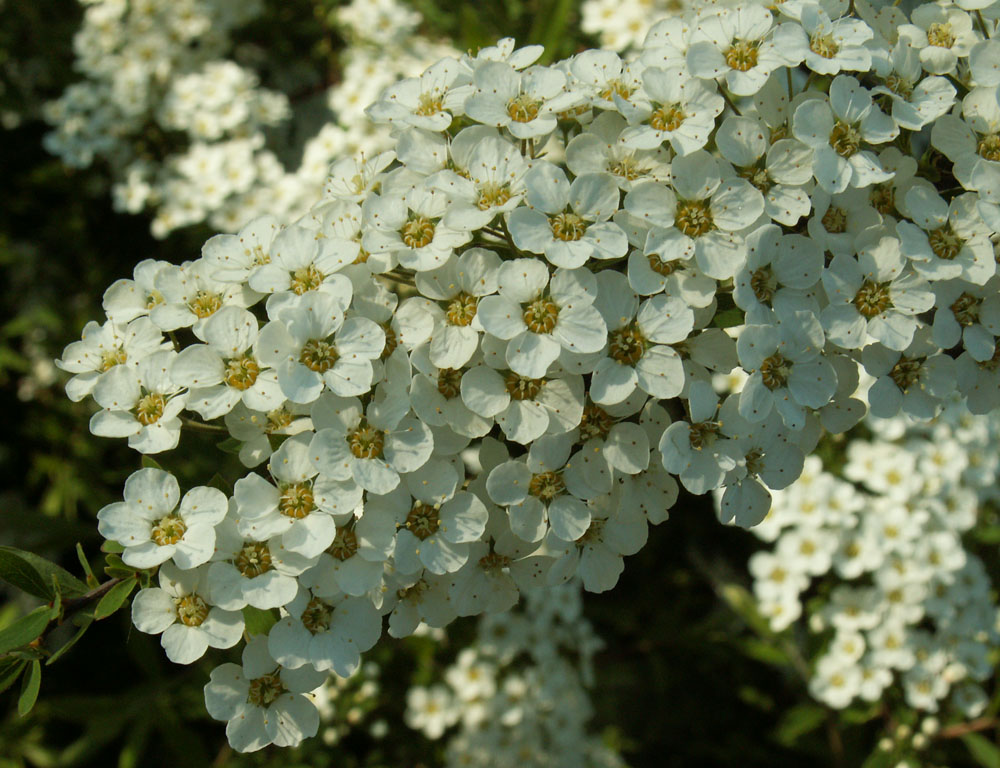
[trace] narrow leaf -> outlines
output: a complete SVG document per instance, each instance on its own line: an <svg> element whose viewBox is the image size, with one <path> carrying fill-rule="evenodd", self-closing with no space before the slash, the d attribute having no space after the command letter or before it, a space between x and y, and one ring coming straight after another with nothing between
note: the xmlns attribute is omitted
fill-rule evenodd
<svg viewBox="0 0 1000 768"><path fill-rule="evenodd" d="M242 611L244 618L246 631L248 635L266 634L277 621L277 617L274 611L263 610L255 608L251 606L245 606Z"/></svg>
<svg viewBox="0 0 1000 768"><path fill-rule="evenodd" d="M156 469L163 470L163 467L154 459L148 455L143 455L141 462L141 466L144 468L152 468Z"/></svg>
<svg viewBox="0 0 1000 768"><path fill-rule="evenodd" d="M776 730L775 735L779 742L785 746L790 746L802 736L814 730L822 725L826 718L826 711L823 707L813 704L803 704L792 707L784 715Z"/></svg>
<svg viewBox="0 0 1000 768"><path fill-rule="evenodd" d="M133 578L118 583L105 594L98 603L94 611L94 616L95 620L99 620L109 617L121 608L137 584L137 580Z"/></svg>
<svg viewBox="0 0 1000 768"><path fill-rule="evenodd" d="M238 455L243 444L244 443L233 437L229 437L216 444L217 448L223 452L234 455Z"/></svg>
<svg viewBox="0 0 1000 768"><path fill-rule="evenodd" d="M52 614L52 609L48 606L41 606L4 629L0 631L0 653L6 653L12 650L29 644L41 635L48 625Z"/></svg>
<svg viewBox="0 0 1000 768"><path fill-rule="evenodd" d="M6 659L0 666L0 692L2 692L11 686L17 680L25 666L27 662L15 659Z"/></svg>
<svg viewBox="0 0 1000 768"><path fill-rule="evenodd" d="M51 600L53 596L51 586L53 577L55 577L63 594L70 597L85 593L88 589L87 585L71 573L55 563L33 553L11 547L3 546L0 549L0 562L11 557L18 558L35 571L44 586L44 593L30 592L36 596Z"/></svg>
<svg viewBox="0 0 1000 768"><path fill-rule="evenodd" d="M991 742L980 734L976 733L967 733L961 737L970 753L977 763L985 768L1000 768L1000 747Z"/></svg>
<svg viewBox="0 0 1000 768"><path fill-rule="evenodd" d="M76 632L67 642L55 651L52 654L45 662L47 666L53 664L67 652L79 641L90 626L93 621L92 617L86 616Z"/></svg>
<svg viewBox="0 0 1000 768"><path fill-rule="evenodd" d="M41 677L41 665L39 661L34 661L22 679L22 685L21 692L18 702L18 713L22 717L29 713L34 706L37 699L40 687Z"/></svg>
<svg viewBox="0 0 1000 768"><path fill-rule="evenodd" d="M52 599L51 588L48 583L20 554L5 547L0 547L0 578L33 596L48 600Z"/></svg>
<svg viewBox="0 0 1000 768"><path fill-rule="evenodd" d="M95 576L81 544L77 541L76 548L76 552L80 563L86 575L86 582L89 588L94 588L99 585L99 581Z"/></svg>

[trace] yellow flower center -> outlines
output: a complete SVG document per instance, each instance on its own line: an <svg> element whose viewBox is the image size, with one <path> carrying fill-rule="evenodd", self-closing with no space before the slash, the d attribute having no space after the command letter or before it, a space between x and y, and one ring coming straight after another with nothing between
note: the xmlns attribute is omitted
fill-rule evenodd
<svg viewBox="0 0 1000 768"><path fill-rule="evenodd" d="M631 181L636 179L643 175L643 171L639 167L639 165L633 155L629 154L621 157L617 160L609 164L608 168L609 172L616 176Z"/></svg>
<svg viewBox="0 0 1000 768"><path fill-rule="evenodd" d="M338 527L336 533L334 540L326 551L334 558L341 561L345 561L349 559L357 553L359 545L355 532L351 529Z"/></svg>
<svg viewBox="0 0 1000 768"><path fill-rule="evenodd" d="M724 55L726 63L731 68L738 71L744 72L748 71L757 65L758 61L758 50L761 42L757 40L741 40L735 42L726 51Z"/></svg>
<svg viewBox="0 0 1000 768"><path fill-rule="evenodd" d="M693 449L700 450L713 442L720 428L720 424L716 422L704 421L705 422L691 423L689 430L689 442Z"/></svg>
<svg viewBox="0 0 1000 768"><path fill-rule="evenodd" d="M954 44L956 40L950 24L936 22L930 24L927 29L927 37L929 45L937 47L947 48L951 48Z"/></svg>
<svg viewBox="0 0 1000 768"><path fill-rule="evenodd" d="M477 207L481 210L488 210L493 207L501 206L505 204L511 199L512 195L509 187L493 182L489 182L480 187Z"/></svg>
<svg viewBox="0 0 1000 768"><path fill-rule="evenodd" d="M147 310L151 310L156 306L164 302L165 300L162 294L157 290L153 290L148 294L145 305Z"/></svg>
<svg viewBox="0 0 1000 768"><path fill-rule="evenodd" d="M437 382L437 391L447 399L452 399L460 394L460 388L462 377L462 371L458 369L454 369L446 368L439 371Z"/></svg>
<svg viewBox="0 0 1000 768"><path fill-rule="evenodd" d="M616 78L607 82L604 89L599 94L600 98L606 101L612 101L615 94L627 100L633 91L633 89L620 79Z"/></svg>
<svg viewBox="0 0 1000 768"><path fill-rule="evenodd" d="M432 116L439 113L444 110L443 100L440 94L435 92L421 93L418 102L418 106L414 114L421 116Z"/></svg>
<svg viewBox="0 0 1000 768"><path fill-rule="evenodd" d="M433 240L436 229L435 221L423 215L415 215L410 217L404 225L401 231L402 240L407 247L416 249L424 247L430 244Z"/></svg>
<svg viewBox="0 0 1000 768"><path fill-rule="evenodd" d="M831 206L827 210L822 217L821 222L828 233L835 234L845 233L847 229L847 213L844 209Z"/></svg>
<svg viewBox="0 0 1000 768"><path fill-rule="evenodd" d="M452 299L449 304L446 311L446 317L449 324L456 326L464 327L470 325L476 315L478 304L478 298L462 291Z"/></svg>
<svg viewBox="0 0 1000 768"><path fill-rule="evenodd" d="M155 423L162 417L166 403L166 399L162 394L156 393L150 393L145 396L140 398L135 408L136 419L143 425L149 425Z"/></svg>
<svg viewBox="0 0 1000 768"><path fill-rule="evenodd" d="M893 93L901 97L905 100L909 100L912 96L913 88L913 82L896 73L892 73L885 80L886 87Z"/></svg>
<svg viewBox="0 0 1000 768"><path fill-rule="evenodd" d="M751 273L750 282L751 289L759 302L766 304L770 302L777 287L777 281L770 266L763 266Z"/></svg>
<svg viewBox="0 0 1000 768"><path fill-rule="evenodd" d="M873 318L892 307L888 283L876 283L872 281L865 281L857 293L853 301L860 314L866 318Z"/></svg>
<svg viewBox="0 0 1000 768"><path fill-rule="evenodd" d="M587 222L575 213L561 213L549 217L550 228L554 237L560 240L568 242L580 240L585 234L587 227Z"/></svg>
<svg viewBox="0 0 1000 768"><path fill-rule="evenodd" d="M272 570L273 566L272 558L266 542L247 542L237 555L234 561L235 567L247 578L254 578L268 571Z"/></svg>
<svg viewBox="0 0 1000 768"><path fill-rule="evenodd" d="M271 432L277 431L288 427L293 421L293 414L285 408L281 407L267 413L266 418L267 418L266 431Z"/></svg>
<svg viewBox="0 0 1000 768"><path fill-rule="evenodd" d="M491 552L479 559L478 565L485 571L498 572L504 568L510 566L511 562L510 558L495 552Z"/></svg>
<svg viewBox="0 0 1000 768"><path fill-rule="evenodd" d="M787 382L790 368L785 359L779 354L774 354L762 361L760 368L761 376L766 387L772 391L784 386Z"/></svg>
<svg viewBox="0 0 1000 768"><path fill-rule="evenodd" d="M932 231L928 235L929 243L933 252L938 258L949 261L955 259L959 254L964 246L964 240L955 233L950 224L945 225Z"/></svg>
<svg viewBox="0 0 1000 768"><path fill-rule="evenodd" d="M811 51L817 55L827 59L833 59L839 52L839 47L831 34L825 34L818 32L811 36L809 47Z"/></svg>
<svg viewBox="0 0 1000 768"><path fill-rule="evenodd" d="M403 525L420 540L425 540L440 528L439 508L435 505L425 504L417 500L412 507Z"/></svg>
<svg viewBox="0 0 1000 768"><path fill-rule="evenodd" d="M982 137L978 144L977 151L979 155L985 159L995 162L1000 162L1000 134L991 134Z"/></svg>
<svg viewBox="0 0 1000 768"><path fill-rule="evenodd" d="M200 319L206 318L212 315L224 305L220 295L205 290L201 290L196 293L195 297L188 302L188 306L193 313Z"/></svg>
<svg viewBox="0 0 1000 768"><path fill-rule="evenodd" d="M174 600L177 617L180 622L187 626L198 627L205 621L209 612L209 607L205 601L198 595L194 593L177 598Z"/></svg>
<svg viewBox="0 0 1000 768"><path fill-rule="evenodd" d="M559 311L558 306L550 299L540 297L526 305L523 314L523 320L530 331L537 333L549 333L556 327Z"/></svg>
<svg viewBox="0 0 1000 768"><path fill-rule="evenodd" d="M394 352L398 345L398 337L390 322L388 322L381 326L385 335L385 341L382 353L380 354L381 359L386 359Z"/></svg>
<svg viewBox="0 0 1000 768"><path fill-rule="evenodd" d="M703 235L715 228L713 217L708 203L704 201L684 201L678 204L675 219L675 227L689 237L695 238Z"/></svg>
<svg viewBox="0 0 1000 768"><path fill-rule="evenodd" d="M303 346L300 356L300 362L308 368L318 373L323 373L333 368L339 357L334 344L321 340L312 339Z"/></svg>
<svg viewBox="0 0 1000 768"><path fill-rule="evenodd" d="M171 514L158 520L151 529L150 538L159 546L173 545L181 540L186 530L186 526L183 520L177 515Z"/></svg>
<svg viewBox="0 0 1000 768"><path fill-rule="evenodd" d="M324 275L312 264L298 269L293 273L290 285L291 290L298 295L317 289L321 286L324 280Z"/></svg>
<svg viewBox="0 0 1000 768"><path fill-rule="evenodd" d="M964 327L968 327L973 325L979 320L979 308L982 300L968 293L963 293L959 297L949 308L953 313L957 322Z"/></svg>
<svg viewBox="0 0 1000 768"><path fill-rule="evenodd" d="M527 94L520 94L509 101L507 105L507 112L512 121L520 123L527 123L534 119L538 116L542 102Z"/></svg>
<svg viewBox="0 0 1000 768"><path fill-rule="evenodd" d="M315 509L314 497L311 486L305 483L298 483L282 486L278 507L279 512L284 516L296 519L302 519Z"/></svg>
<svg viewBox="0 0 1000 768"><path fill-rule="evenodd" d="M550 471L537 474L533 474L529 484L529 494L543 501L550 501L565 491L565 483L562 477L555 472Z"/></svg>
<svg viewBox="0 0 1000 768"><path fill-rule="evenodd" d="M672 274L681 267L680 261L676 260L668 261L664 261L659 254L652 253L647 255L647 260L651 270L660 275L665 277Z"/></svg>
<svg viewBox="0 0 1000 768"><path fill-rule="evenodd" d="M889 376L901 391L905 392L918 380L921 367L921 361L905 357L900 358L890 371Z"/></svg>
<svg viewBox="0 0 1000 768"><path fill-rule="evenodd" d="M772 185L766 169L761 167L746 167L738 170L738 175L749 182L750 184L763 193L767 193L770 189Z"/></svg>
<svg viewBox="0 0 1000 768"><path fill-rule="evenodd" d="M595 438L605 438L609 433L615 422L614 418L603 409L595 404L588 404L584 408L579 428L582 442Z"/></svg>
<svg viewBox="0 0 1000 768"><path fill-rule="evenodd" d="M250 355L246 355L240 358L235 358L227 361L224 376L224 382L229 386L241 391L246 390L254 385L258 377L260 370L259 363Z"/></svg>
<svg viewBox="0 0 1000 768"><path fill-rule="evenodd" d="M841 157L848 158L859 152L861 141L860 131L848 124L838 120L835 124L830 134L829 140L832 147Z"/></svg>
<svg viewBox="0 0 1000 768"><path fill-rule="evenodd" d="M513 400L534 400L541 390L545 382L545 379L533 379L521 376L512 372L505 378L505 388Z"/></svg>
<svg viewBox="0 0 1000 768"><path fill-rule="evenodd" d="M889 215L895 210L895 189L891 183L885 183L887 184L873 185L869 193L869 200L875 209L882 215Z"/></svg>
<svg viewBox="0 0 1000 768"><path fill-rule="evenodd" d="M357 429L347 435L348 445L353 455L360 459L382 458L384 443L384 433L363 421Z"/></svg>
<svg viewBox="0 0 1000 768"><path fill-rule="evenodd" d="M609 334L609 349L608 353L611 358L620 364L634 366L642 357L649 343L635 324L632 324L623 328L615 330Z"/></svg>
<svg viewBox="0 0 1000 768"><path fill-rule="evenodd" d="M101 363L100 370L103 372L109 370L117 365L124 364L128 358L126 351L121 348L114 348L116 349L106 350L101 353Z"/></svg>
<svg viewBox="0 0 1000 768"><path fill-rule="evenodd" d="M333 613L333 607L319 598L314 597L309 601L300 618L303 625L311 634L315 635L328 630L330 625Z"/></svg>
<svg viewBox="0 0 1000 768"><path fill-rule="evenodd" d="M250 680L247 702L258 707L266 707L270 705L287 691L280 678L279 673L275 672Z"/></svg>
<svg viewBox="0 0 1000 768"><path fill-rule="evenodd" d="M649 124L654 130L661 131L676 131L681 125L687 117L680 104L670 104L660 106L652 112L649 118Z"/></svg>

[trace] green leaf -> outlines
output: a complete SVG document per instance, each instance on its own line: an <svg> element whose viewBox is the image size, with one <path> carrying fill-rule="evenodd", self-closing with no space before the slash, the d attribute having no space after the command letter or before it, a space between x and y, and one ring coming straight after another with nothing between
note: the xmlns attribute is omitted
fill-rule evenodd
<svg viewBox="0 0 1000 768"><path fill-rule="evenodd" d="M116 554L108 554L105 559L107 564L104 570L105 574L112 578L127 578L135 575L136 570L124 564L122 558Z"/></svg>
<svg viewBox="0 0 1000 768"><path fill-rule="evenodd" d="M29 713L34 706L37 699L40 688L41 676L41 665L39 661L34 661L22 679L22 683L21 692L18 701L18 713L22 717Z"/></svg>
<svg viewBox="0 0 1000 768"><path fill-rule="evenodd" d="M89 588L95 588L99 585L99 581L94 575L88 559L81 545L78 541L76 544L76 552L80 563L86 575L86 582Z"/></svg>
<svg viewBox="0 0 1000 768"><path fill-rule="evenodd" d="M748 657L767 664L782 667L786 667L791 665L791 661L786 652L772 643L763 641L754 638L750 638L741 643L741 647L744 653Z"/></svg>
<svg viewBox="0 0 1000 768"><path fill-rule="evenodd" d="M27 662L16 659L8 659L0 663L0 692L2 692L11 686L19 677Z"/></svg>
<svg viewBox="0 0 1000 768"><path fill-rule="evenodd" d="M0 577L32 595L48 600L53 600L52 578L55 578L62 593L67 596L75 596L88 592L88 585L60 566L33 553L6 546L0 546ZM14 578L21 578L24 583L18 583Z"/></svg>
<svg viewBox="0 0 1000 768"><path fill-rule="evenodd" d="M717 313L711 324L717 328L727 328L743 324L745 319L744 313L739 308L731 308Z"/></svg>
<svg viewBox="0 0 1000 768"><path fill-rule="evenodd" d="M734 611L759 635L766 638L774 637L775 635L765 617L760 614L755 600L748 590L734 583L721 585L719 593Z"/></svg>
<svg viewBox="0 0 1000 768"><path fill-rule="evenodd" d="M154 459L148 455L143 455L141 462L141 466L144 468L152 468L161 470L165 469Z"/></svg>
<svg viewBox="0 0 1000 768"><path fill-rule="evenodd" d="M101 551L108 554L120 554L124 552L124 546L113 540L105 540L101 547Z"/></svg>
<svg viewBox="0 0 1000 768"><path fill-rule="evenodd" d="M233 487L221 474L215 473L207 485L210 487L217 489L221 491L228 496L233 496Z"/></svg>
<svg viewBox="0 0 1000 768"><path fill-rule="evenodd" d="M50 606L41 606L4 629L0 631L0 653L5 653L29 644L41 635L48 625L53 612Z"/></svg>
<svg viewBox="0 0 1000 768"><path fill-rule="evenodd" d="M961 737L972 756L978 764L987 768L1000 768L1000 748L978 733L967 733Z"/></svg>
<svg viewBox="0 0 1000 768"><path fill-rule="evenodd" d="M48 600L52 599L51 588L45 579L24 559L14 552L3 546L0 550L0 577L5 581L34 596Z"/></svg>
<svg viewBox="0 0 1000 768"><path fill-rule="evenodd" d="M52 654L45 662L47 666L53 664L67 652L76 644L93 622L93 618L88 616L83 616L83 622L79 627L76 633L63 645L55 651Z"/></svg>
<svg viewBox="0 0 1000 768"><path fill-rule="evenodd" d="M99 601L94 611L94 620L100 620L109 617L121 608L133 590L137 585L137 581L134 577L122 581L111 588Z"/></svg>
<svg viewBox="0 0 1000 768"><path fill-rule="evenodd" d="M823 707L813 704L800 704L789 709L782 718L775 732L776 739L784 746L791 746L802 736L818 728L826 718L826 711Z"/></svg>
<svg viewBox="0 0 1000 768"><path fill-rule="evenodd" d="M234 437L229 437L217 444L218 449L227 454L238 455L243 444L243 443Z"/></svg>
<svg viewBox="0 0 1000 768"><path fill-rule="evenodd" d="M276 611L258 609L251 606L247 606L242 609L246 631L249 635L266 634L277 621L278 617Z"/></svg>

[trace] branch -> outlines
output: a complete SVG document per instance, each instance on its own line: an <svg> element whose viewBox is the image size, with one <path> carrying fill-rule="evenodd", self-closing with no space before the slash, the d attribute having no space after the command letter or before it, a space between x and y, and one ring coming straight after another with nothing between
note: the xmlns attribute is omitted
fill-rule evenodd
<svg viewBox="0 0 1000 768"><path fill-rule="evenodd" d="M1000 719L993 717L981 717L981 718L964 723L957 724L941 729L937 735L937 738L957 738L966 734L989 729L995 727L1000 726Z"/></svg>

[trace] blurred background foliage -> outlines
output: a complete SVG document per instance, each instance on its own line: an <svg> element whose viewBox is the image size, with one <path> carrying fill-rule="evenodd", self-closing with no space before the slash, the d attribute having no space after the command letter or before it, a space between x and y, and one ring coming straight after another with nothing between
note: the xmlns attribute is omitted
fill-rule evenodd
<svg viewBox="0 0 1000 768"><path fill-rule="evenodd" d="M107 578L94 516L101 507L119 497L124 480L141 462L124 444L90 436L90 405L69 403L62 390L63 378L51 363L89 320L100 317L102 291L144 257L178 262L195 257L212 231L196 226L155 241L146 218L112 212L106 168L69 169L43 150L40 107L74 80L72 38L82 15L76 0L0 0L0 299L0 393L4 425L0 449L0 543L41 554L84 578L74 547L78 544L99 581ZM807 700L794 638L774 638L756 619L746 589L745 562L756 545L751 535L719 526L707 500L684 496L641 554L629 559L623 579L612 593L586 596L587 613L607 647L598 656L594 725L632 766L718 766L889 765L877 752L866 762L885 725L877 708L837 715ZM379 664L382 689L377 705L337 708L338 740L315 738L296 750L269 749L248 757L231 753L223 729L205 714L201 690L212 668L234 653L214 651L189 668L169 664L154 638L134 631L126 609L92 626L68 655L43 671L40 697L29 715L18 714L19 683L0 697L0 768L28 766L191 766L432 766L441 764L443 742L431 743L402 723L407 684L429 682L473 634L472 621L456 622L442 644L424 638L384 639L367 658ZM242 31L239 50L254 61L264 84L305 96L337 80L336 54L343 42L329 22L336 0L269 0L267 13ZM595 44L578 32L579 0L412 0L430 37L453 39L457 48L472 50L510 34L523 43L543 43L550 62ZM233 456L219 451L210 436L186 434L179 448L156 458L186 485L205 481L204 466L214 466L230 482L243 472ZM43 602L3 586L0 629ZM67 641L75 628L66 623L46 635L44 644L53 650ZM949 765L986 765L963 750L941 752ZM347 720L387 724L388 736L375 739L367 726L349 727Z"/></svg>

